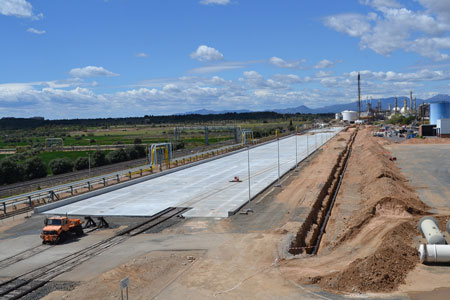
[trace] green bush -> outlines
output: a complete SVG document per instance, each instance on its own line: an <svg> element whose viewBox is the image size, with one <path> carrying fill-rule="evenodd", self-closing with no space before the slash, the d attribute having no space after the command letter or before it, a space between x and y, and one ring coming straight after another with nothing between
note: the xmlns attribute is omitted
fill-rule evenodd
<svg viewBox="0 0 450 300"><path fill-rule="evenodd" d="M92 157L92 158L91 162L94 167L98 167L103 166L107 164L108 164L108 160L106 158L104 151L95 151Z"/></svg>
<svg viewBox="0 0 450 300"><path fill-rule="evenodd" d="M58 158L50 161L49 166L53 174L56 175L67 173L73 171L74 165L72 161L68 158Z"/></svg>
<svg viewBox="0 0 450 300"><path fill-rule="evenodd" d="M134 148L137 152L138 154L138 158L142 158L146 157L147 153L146 155L146 150L145 146L141 145L135 145Z"/></svg>
<svg viewBox="0 0 450 300"><path fill-rule="evenodd" d="M127 147L125 150L127 156L127 160L133 160L139 158L138 153L134 147Z"/></svg>
<svg viewBox="0 0 450 300"><path fill-rule="evenodd" d="M106 156L106 160L110 163L117 163L122 162L128 160L127 154L124 149L118 149L120 150L116 150L109 152Z"/></svg>
<svg viewBox="0 0 450 300"><path fill-rule="evenodd" d="M89 167L89 161L87 157L78 157L75 162L74 165L74 170L81 170L88 169Z"/></svg>
<svg viewBox="0 0 450 300"><path fill-rule="evenodd" d="M30 179L42 178L47 176L47 167L44 163L40 157L35 156L27 159L24 161L23 166L25 173L25 179L32 180Z"/></svg>
<svg viewBox="0 0 450 300"><path fill-rule="evenodd" d="M10 184L25 180L24 179L25 171L23 167L24 166L19 165L14 159L8 158L6 158L0 161L0 184Z"/></svg>

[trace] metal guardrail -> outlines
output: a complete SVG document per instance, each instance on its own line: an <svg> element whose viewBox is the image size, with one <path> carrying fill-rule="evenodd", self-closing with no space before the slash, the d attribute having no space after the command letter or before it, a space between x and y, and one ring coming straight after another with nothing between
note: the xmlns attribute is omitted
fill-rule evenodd
<svg viewBox="0 0 450 300"><path fill-rule="evenodd" d="M34 202L38 201L39 204L42 200L46 203L61 199L61 194L70 194L72 196L78 193L78 190L85 190L90 191L94 189L94 186L99 185L108 186L108 183L112 181L119 183L121 179L127 177L131 180L133 175L139 174L139 177L143 176L144 171L152 175L157 166L145 165L142 166L126 170L107 174L90 178L36 191L6 198L0 200L0 208L6 216L8 206L9 207L22 204L26 204L30 207L35 207ZM197 161L206 157L215 156L242 148L240 144L235 144L211 150L195 153L174 159L171 161L169 166L163 165L168 168L181 166L193 162Z"/></svg>

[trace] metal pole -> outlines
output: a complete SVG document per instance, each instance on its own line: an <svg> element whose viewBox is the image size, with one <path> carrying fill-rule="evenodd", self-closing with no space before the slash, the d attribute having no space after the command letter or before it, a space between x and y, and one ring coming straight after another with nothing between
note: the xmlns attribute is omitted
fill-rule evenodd
<svg viewBox="0 0 450 300"><path fill-rule="evenodd" d="M280 153L279 142L278 131L276 131L277 135L277 139L278 153L278 182L276 186L279 187L281 187L280 176Z"/></svg>
<svg viewBox="0 0 450 300"><path fill-rule="evenodd" d="M317 134L316 133L314 134L315 138L315 149L317 149Z"/></svg>
<svg viewBox="0 0 450 300"><path fill-rule="evenodd" d="M298 126L296 126L295 139L295 154L296 168L296 172L298 172L298 163L297 150L298 152L297 147L297 138Z"/></svg>
<svg viewBox="0 0 450 300"><path fill-rule="evenodd" d="M247 144L248 162L248 207L247 212L253 212L252 208L251 207L251 186L250 177L251 179L250 170L250 146L251 145Z"/></svg>
<svg viewBox="0 0 450 300"><path fill-rule="evenodd" d="M306 146L307 150L307 156L309 156L309 141L308 143L309 138L309 134L305 135L307 136Z"/></svg>
<svg viewBox="0 0 450 300"><path fill-rule="evenodd" d="M88 152L88 170L89 168L88 177L92 176L91 175L91 169L90 156L90 152Z"/></svg>

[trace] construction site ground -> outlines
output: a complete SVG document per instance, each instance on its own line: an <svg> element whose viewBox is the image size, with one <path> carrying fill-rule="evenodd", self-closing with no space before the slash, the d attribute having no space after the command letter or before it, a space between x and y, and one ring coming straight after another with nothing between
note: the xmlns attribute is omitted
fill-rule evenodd
<svg viewBox="0 0 450 300"><path fill-rule="evenodd" d="M252 213L238 214L228 218L200 218L172 219L151 231L131 238L54 279L52 284L28 298L59 299L120 299L119 281L126 276L130 277L129 299L343 299L352 298L415 299L443 299L439 296L450 292L444 288L450 286L450 274L448 266L427 266L420 264L416 249L422 240L416 226L418 219L430 211L445 215L438 218L443 225L446 220L445 213L433 210L442 206L439 202L421 202L414 183L407 180L408 172L403 173L390 158L389 147L394 154L396 146L383 139L371 137L369 128L361 130L357 134L339 192L317 255L301 254L293 255L289 252L300 230L323 194L324 187L355 130L351 128L339 134L318 151L300 164L298 172L292 171L282 178L282 187L270 187L251 202ZM110 229L97 230L82 237L51 248L32 257L0 270L0 281L42 266L113 235L125 227L142 222L144 218L124 218L107 218L111 225ZM41 244L39 234L44 222L44 216L34 215L28 218L19 217L0 224L0 260ZM435 185L443 182L430 180ZM247 212L248 205L240 211Z"/></svg>

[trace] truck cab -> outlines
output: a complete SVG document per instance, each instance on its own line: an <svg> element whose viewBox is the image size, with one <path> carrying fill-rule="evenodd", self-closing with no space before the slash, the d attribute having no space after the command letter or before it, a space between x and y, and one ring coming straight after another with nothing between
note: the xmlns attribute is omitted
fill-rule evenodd
<svg viewBox="0 0 450 300"><path fill-rule="evenodd" d="M82 223L79 219L70 219L67 217L51 217L45 219L45 225L40 236L44 243L50 243L57 244L63 242L74 234L77 236L81 236L83 234Z"/></svg>

